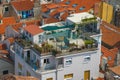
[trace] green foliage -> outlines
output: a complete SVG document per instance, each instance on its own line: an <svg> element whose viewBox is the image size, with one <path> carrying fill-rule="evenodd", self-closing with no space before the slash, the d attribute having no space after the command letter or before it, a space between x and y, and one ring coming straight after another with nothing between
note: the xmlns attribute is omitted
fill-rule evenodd
<svg viewBox="0 0 120 80"><path fill-rule="evenodd" d="M86 46L88 44L93 44L95 42L92 40L84 40Z"/></svg>
<svg viewBox="0 0 120 80"><path fill-rule="evenodd" d="M60 53L62 52L60 51L58 51L54 49L52 51L52 55L55 56Z"/></svg>
<svg viewBox="0 0 120 80"><path fill-rule="evenodd" d="M37 51L42 52L42 48L40 47L36 44L34 44L34 47Z"/></svg>
<svg viewBox="0 0 120 80"><path fill-rule="evenodd" d="M18 39L18 41L22 46L26 47L31 46L32 42L30 41L28 41L24 39Z"/></svg>

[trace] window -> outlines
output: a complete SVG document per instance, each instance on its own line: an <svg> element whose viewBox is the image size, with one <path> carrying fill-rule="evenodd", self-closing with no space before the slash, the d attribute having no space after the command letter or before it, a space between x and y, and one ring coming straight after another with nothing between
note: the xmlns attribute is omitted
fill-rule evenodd
<svg viewBox="0 0 120 80"><path fill-rule="evenodd" d="M42 41L42 35L39 35L39 43L43 42Z"/></svg>
<svg viewBox="0 0 120 80"><path fill-rule="evenodd" d="M22 66L19 62L18 65L18 69L22 70Z"/></svg>
<svg viewBox="0 0 120 80"><path fill-rule="evenodd" d="M74 8L79 4L73 4L72 7Z"/></svg>
<svg viewBox="0 0 120 80"><path fill-rule="evenodd" d="M70 59L66 59L65 64L68 65L72 64L72 58L68 58Z"/></svg>
<svg viewBox="0 0 120 80"><path fill-rule="evenodd" d="M48 78L45 80L53 80L53 78Z"/></svg>
<svg viewBox="0 0 120 80"><path fill-rule="evenodd" d="M5 11L8 11L10 9L7 7L5 7Z"/></svg>
<svg viewBox="0 0 120 80"><path fill-rule="evenodd" d="M49 59L44 59L44 63L49 64Z"/></svg>
<svg viewBox="0 0 120 80"><path fill-rule="evenodd" d="M72 80L73 76L73 74L68 74L64 75L64 80Z"/></svg>
<svg viewBox="0 0 120 80"><path fill-rule="evenodd" d="M90 61L91 57L89 56L85 56L84 59L85 63L87 61Z"/></svg>
<svg viewBox="0 0 120 80"><path fill-rule="evenodd" d="M29 37L31 37L31 34L29 34Z"/></svg>
<svg viewBox="0 0 120 80"><path fill-rule="evenodd" d="M28 71L26 72L27 76L31 76L30 72Z"/></svg>
<svg viewBox="0 0 120 80"><path fill-rule="evenodd" d="M18 72L18 75L22 75L22 72Z"/></svg>
<svg viewBox="0 0 120 80"><path fill-rule="evenodd" d="M78 9L81 11L85 9L86 8L83 6Z"/></svg>
<svg viewBox="0 0 120 80"><path fill-rule="evenodd" d="M28 35L28 32L26 30L26 35Z"/></svg>
<svg viewBox="0 0 120 80"><path fill-rule="evenodd" d="M5 74L8 74L8 70L4 70L3 72L3 76Z"/></svg>

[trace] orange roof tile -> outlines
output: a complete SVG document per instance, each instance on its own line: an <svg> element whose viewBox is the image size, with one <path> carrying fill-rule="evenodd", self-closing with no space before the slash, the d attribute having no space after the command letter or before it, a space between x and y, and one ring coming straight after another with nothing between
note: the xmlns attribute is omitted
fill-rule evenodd
<svg viewBox="0 0 120 80"><path fill-rule="evenodd" d="M10 74L6 74L8 75L4 75L0 78L3 80L38 80L40 79L30 76L18 76Z"/></svg>
<svg viewBox="0 0 120 80"><path fill-rule="evenodd" d="M28 25L30 26L26 26L24 29L27 31L32 35L35 35L43 32L45 31L40 28L38 27L40 26L34 25Z"/></svg>
<svg viewBox="0 0 120 80"><path fill-rule="evenodd" d="M118 75L120 75L120 66L116 66L108 69L110 70L114 73Z"/></svg>
<svg viewBox="0 0 120 80"><path fill-rule="evenodd" d="M14 17L6 17L2 19L3 23L3 24L7 24L7 25L16 23L16 21Z"/></svg>
<svg viewBox="0 0 120 80"><path fill-rule="evenodd" d="M34 5L34 1L28 0L21 0L19 1L12 1L11 3L15 8L16 10L20 11L29 10L33 9ZM22 4L22 8L21 6Z"/></svg>
<svg viewBox="0 0 120 80"><path fill-rule="evenodd" d="M108 60L109 67L110 66L114 66L115 59L118 52L118 49L117 48L111 49L110 50L103 46L101 48L102 54L103 52L102 57L106 57L107 58L111 57L111 60Z"/></svg>
<svg viewBox="0 0 120 80"><path fill-rule="evenodd" d="M57 8L56 10L50 13L50 16L55 16L55 15L65 11L67 10L64 8Z"/></svg>
<svg viewBox="0 0 120 80"><path fill-rule="evenodd" d="M69 7L68 10L71 11L75 11L75 8Z"/></svg>
<svg viewBox="0 0 120 80"><path fill-rule="evenodd" d="M61 20L65 21L67 17L69 14L67 13L65 13L61 16Z"/></svg>
<svg viewBox="0 0 120 80"><path fill-rule="evenodd" d="M8 55L10 53L6 50L0 50L0 54L3 54Z"/></svg>
<svg viewBox="0 0 120 80"><path fill-rule="evenodd" d="M75 13L84 12L88 11L92 8L94 7L95 3L98 3L102 0L90 0L86 1L82 0L63 0L65 1L60 2L57 4L52 4L54 3L42 5L43 6L42 9L43 12L49 11L48 10L53 8L58 8L58 7L62 8L66 8L64 9L71 11L75 11ZM59 12L57 10L59 9L57 9L53 12L49 14L53 16ZM82 7L84 6L84 9L82 10L79 9ZM75 4L77 4L77 6L75 7L72 6ZM66 4L66 2L68 2L69 1L69 4ZM49 8L49 9L45 9L47 8L45 7ZM56 7L56 5L57 5L57 6ZM64 16L65 16L65 15L64 14ZM66 15L66 17L67 17L67 16ZM65 19L64 18L64 20L65 20Z"/></svg>
<svg viewBox="0 0 120 80"><path fill-rule="evenodd" d="M0 44L0 50L5 50L6 49L6 45L4 44Z"/></svg>
<svg viewBox="0 0 120 80"><path fill-rule="evenodd" d="M51 4L45 6L49 9L57 8L60 7L56 4L51 3Z"/></svg>
<svg viewBox="0 0 120 80"><path fill-rule="evenodd" d="M17 79L15 80L38 80L40 79L30 76L13 76Z"/></svg>
<svg viewBox="0 0 120 80"><path fill-rule="evenodd" d="M103 36L102 34L102 41L110 46L114 46L120 41L120 37L117 36L120 36L120 29L118 28L114 28L116 27L111 24L104 22L102 22L102 24L100 28L101 28ZM113 37L114 37L114 38L113 39Z"/></svg>
<svg viewBox="0 0 120 80"><path fill-rule="evenodd" d="M59 20L55 18L51 17L52 18L46 18L44 22L46 24L50 23L59 22Z"/></svg>
<svg viewBox="0 0 120 80"><path fill-rule="evenodd" d="M0 34L4 34L5 32L5 30L8 25L12 25L12 24L16 23L15 18L13 17L6 17L2 19L3 23L1 24L0 25Z"/></svg>

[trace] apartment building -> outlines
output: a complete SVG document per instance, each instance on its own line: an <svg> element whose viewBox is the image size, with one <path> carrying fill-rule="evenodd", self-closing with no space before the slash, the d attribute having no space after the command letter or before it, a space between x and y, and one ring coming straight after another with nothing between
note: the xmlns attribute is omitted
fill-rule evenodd
<svg viewBox="0 0 120 80"><path fill-rule="evenodd" d="M18 75L29 76L33 76L38 78L42 80L86 80L97 79L99 75L99 68L101 52L101 41L100 24L100 19L86 12L83 13L71 14L66 20L65 22L52 23L41 26L40 27L36 26L37 28L43 32L44 32L41 37L41 32L39 32L40 38L34 38L38 40L37 41L42 39L41 43L36 43L30 40L30 38L25 37L21 37L15 40L15 43L13 44L13 48L11 48L11 52L16 55L15 56L15 74ZM26 28L21 35L25 36ZM32 32L36 32L34 29ZM28 36L29 34L31 32L28 32ZM27 31L29 30L28 28Z"/></svg>

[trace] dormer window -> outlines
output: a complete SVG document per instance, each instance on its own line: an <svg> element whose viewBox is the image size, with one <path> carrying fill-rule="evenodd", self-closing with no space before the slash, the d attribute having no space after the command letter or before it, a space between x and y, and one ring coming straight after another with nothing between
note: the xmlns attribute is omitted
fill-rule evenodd
<svg viewBox="0 0 120 80"><path fill-rule="evenodd" d="M85 9L86 8L83 6L78 9L81 11Z"/></svg>
<svg viewBox="0 0 120 80"><path fill-rule="evenodd" d="M74 8L79 4L73 4L72 7Z"/></svg>
<svg viewBox="0 0 120 80"><path fill-rule="evenodd" d="M68 1L64 3L68 5L69 3L70 5L70 1Z"/></svg>

